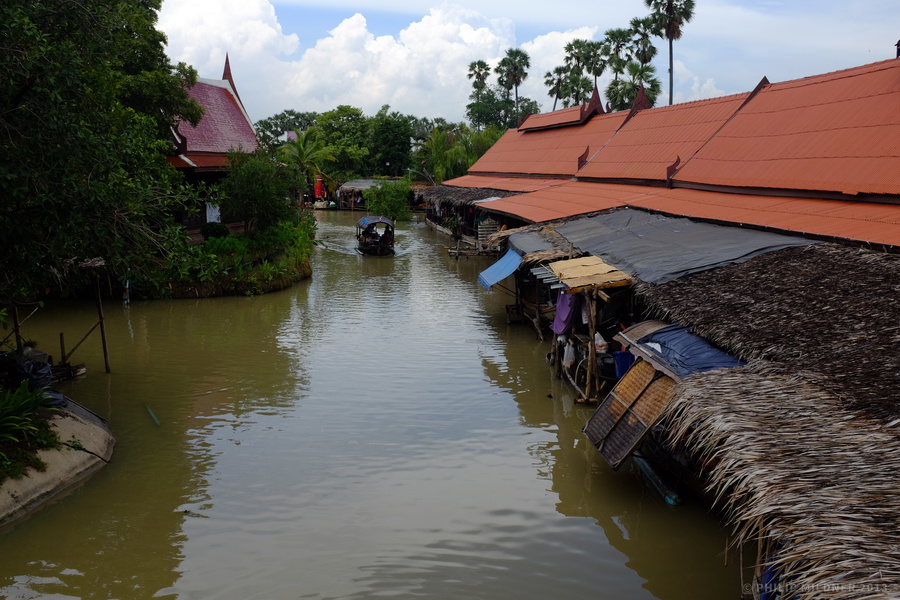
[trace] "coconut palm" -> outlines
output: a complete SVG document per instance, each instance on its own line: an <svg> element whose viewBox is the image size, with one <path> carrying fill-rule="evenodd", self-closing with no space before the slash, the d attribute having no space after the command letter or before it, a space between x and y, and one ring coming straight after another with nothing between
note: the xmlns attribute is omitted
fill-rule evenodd
<svg viewBox="0 0 900 600"><path fill-rule="evenodd" d="M517 123L520 117L519 108L518 86L524 82L528 75L527 70L530 66L530 59L527 53L521 49L513 48L509 48L494 71L500 76L501 84L506 90L515 89L515 106Z"/></svg>
<svg viewBox="0 0 900 600"><path fill-rule="evenodd" d="M650 17L654 20L658 35L668 40L669 50L669 105L673 103L673 41L681 38L683 25L692 19L695 5L694 0L645 0L645 5L652 10Z"/></svg>
<svg viewBox="0 0 900 600"><path fill-rule="evenodd" d="M563 87L567 73L567 68L564 66L556 66L551 73L549 70L544 77L544 82L548 89L550 95L554 97L554 102L552 110L556 111L557 101L562 97Z"/></svg>
<svg viewBox="0 0 900 600"><path fill-rule="evenodd" d="M318 139L313 129L309 129L302 133L295 129L296 139L288 141L278 148L278 155L281 160L297 168L301 184L300 194L309 189L309 177L326 177L323 169L325 161L335 161L335 158L320 139Z"/></svg>

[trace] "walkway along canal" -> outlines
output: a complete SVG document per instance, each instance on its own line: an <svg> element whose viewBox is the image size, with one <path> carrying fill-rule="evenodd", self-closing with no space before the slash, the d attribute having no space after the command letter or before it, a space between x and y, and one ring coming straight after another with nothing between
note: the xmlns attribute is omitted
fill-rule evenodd
<svg viewBox="0 0 900 600"><path fill-rule="evenodd" d="M11 599L361 599L370 597L464 599L738 599L742 589L737 556L724 554L728 538L718 518L691 504L672 509L628 465L613 473L580 431L594 408L576 405L570 384L555 378L545 359L550 344L536 341L533 327L506 324L506 296L485 294L475 280L493 258L450 258L443 246L448 242L420 223L398 223L395 257L358 256L354 234L358 213L319 212L319 238L328 246L316 249L313 279L281 292L260 297L150 302L105 306L112 372L105 375L99 344L85 344L77 360L88 364L88 375L59 388L107 420L118 442L112 462L79 488L4 533L0 553L0 597ZM28 322L27 336L50 348L60 332L92 320L93 305L49 307Z"/></svg>

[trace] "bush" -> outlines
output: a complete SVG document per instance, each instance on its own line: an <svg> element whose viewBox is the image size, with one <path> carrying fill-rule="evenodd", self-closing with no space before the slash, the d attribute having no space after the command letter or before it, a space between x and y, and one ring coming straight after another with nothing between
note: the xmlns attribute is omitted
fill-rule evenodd
<svg viewBox="0 0 900 600"><path fill-rule="evenodd" d="M411 190L408 181L401 180L399 181L382 181L376 186L363 191L363 195L367 203L367 210L373 214L385 216L394 220L410 220L412 213L410 205Z"/></svg>
<svg viewBox="0 0 900 600"><path fill-rule="evenodd" d="M39 449L59 447L59 438L51 429L44 414L49 409L43 406L44 402L43 390L30 390L28 381L24 381L17 389L0 391L0 481L8 477L19 478L30 467L41 471L46 467L36 453Z"/></svg>
<svg viewBox="0 0 900 600"><path fill-rule="evenodd" d="M201 233L204 239L207 240L218 238L225 238L229 237L231 232L227 225L219 222L207 222L201 229Z"/></svg>

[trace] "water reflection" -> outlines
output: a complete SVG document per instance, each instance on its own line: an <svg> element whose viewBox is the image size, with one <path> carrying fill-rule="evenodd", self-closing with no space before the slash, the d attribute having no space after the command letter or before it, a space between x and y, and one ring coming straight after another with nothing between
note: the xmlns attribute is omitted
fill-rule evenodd
<svg viewBox="0 0 900 600"><path fill-rule="evenodd" d="M77 356L91 368L90 376L69 385L65 391L108 419L118 440L113 462L80 489L5 534L0 551L0 596L11 598L368 598L379 594L400 598L715 598L738 595L736 575L720 568L724 537L716 521L694 507L670 509L629 472L611 472L579 432L589 413L545 364L546 348L528 327L506 325L503 294L486 295L474 281L491 259L448 257L443 241L418 222L400 225L395 258L359 257L353 239L356 215L323 212L312 280L265 297L146 303L107 307L113 374L103 375L98 344L86 343ZM91 305L47 309L28 336L50 340L77 321L90 321Z"/></svg>

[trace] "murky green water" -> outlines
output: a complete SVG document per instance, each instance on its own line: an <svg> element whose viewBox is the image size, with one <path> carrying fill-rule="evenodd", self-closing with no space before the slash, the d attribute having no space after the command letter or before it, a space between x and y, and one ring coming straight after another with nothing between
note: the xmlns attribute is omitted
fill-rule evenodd
<svg viewBox="0 0 900 600"><path fill-rule="evenodd" d="M329 247L316 250L312 280L265 297L105 305L112 372L105 375L98 336L86 342L72 360L87 363L89 375L60 389L107 419L118 441L112 462L78 489L0 536L0 596L11 599L357 599L377 597L455 599L721 599L739 596L740 581L733 556L724 567L726 537L717 520L695 506L669 507L628 468L613 473L579 432L592 409L574 405L568 385L553 378L544 358L548 350L527 326L506 325L503 293L485 294L475 281L491 258L451 259L442 248L447 241L416 222L400 225L396 258L357 257L353 249L354 214L320 213L320 237ZM95 307L50 307L26 323L25 334L57 356L60 330L72 344L94 323Z"/></svg>

